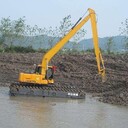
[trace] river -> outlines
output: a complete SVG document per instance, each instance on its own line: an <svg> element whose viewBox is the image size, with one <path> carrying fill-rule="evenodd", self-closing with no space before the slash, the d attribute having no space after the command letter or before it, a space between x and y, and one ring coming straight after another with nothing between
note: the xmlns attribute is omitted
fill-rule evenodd
<svg viewBox="0 0 128 128"><path fill-rule="evenodd" d="M77 99L79 100L73 99L52 98L32 97L19 96L15 97L9 96L8 91L9 91L8 87L0 87L0 128L128 128L128 107L106 104L99 102L95 99L88 95L87 95L86 99Z"/></svg>

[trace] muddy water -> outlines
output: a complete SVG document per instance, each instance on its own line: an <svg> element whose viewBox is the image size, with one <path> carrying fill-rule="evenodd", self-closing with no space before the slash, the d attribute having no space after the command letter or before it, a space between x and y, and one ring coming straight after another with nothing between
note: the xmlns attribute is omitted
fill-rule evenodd
<svg viewBox="0 0 128 128"><path fill-rule="evenodd" d="M87 96L86 100L76 100L55 98L23 97L10 97L8 94L8 88L4 87L0 87L0 128L127 128L128 126L128 108L119 106L112 105L101 103L97 101L89 96Z"/></svg>

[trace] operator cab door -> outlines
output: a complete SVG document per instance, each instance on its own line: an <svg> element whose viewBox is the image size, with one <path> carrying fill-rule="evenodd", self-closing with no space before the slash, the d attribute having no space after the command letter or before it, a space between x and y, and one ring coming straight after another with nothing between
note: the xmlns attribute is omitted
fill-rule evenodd
<svg viewBox="0 0 128 128"><path fill-rule="evenodd" d="M53 79L55 69L54 66L49 66L47 72L46 70L46 74L45 79ZM35 70L35 74L37 75L41 75L42 67L41 66L37 66Z"/></svg>

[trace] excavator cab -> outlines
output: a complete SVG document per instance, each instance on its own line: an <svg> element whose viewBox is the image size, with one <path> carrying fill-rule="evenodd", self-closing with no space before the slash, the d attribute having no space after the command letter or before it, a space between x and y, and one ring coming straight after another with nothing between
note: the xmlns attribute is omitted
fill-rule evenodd
<svg viewBox="0 0 128 128"><path fill-rule="evenodd" d="M55 70L56 70L56 66L48 66L48 70L47 68L45 79L53 79ZM37 66L36 66L35 70L35 74L40 74L40 76L42 71L42 67L43 66L39 65Z"/></svg>
<svg viewBox="0 0 128 128"><path fill-rule="evenodd" d="M54 83L53 76L54 78L54 74L56 67L54 66L48 66L47 70L46 71L45 79L43 79L42 74L41 75L42 69L43 69L41 65L37 65L39 66L36 66L34 73L29 73L31 74L27 73L20 73L19 78L19 80L21 83L36 84L34 83L43 85L52 84Z"/></svg>

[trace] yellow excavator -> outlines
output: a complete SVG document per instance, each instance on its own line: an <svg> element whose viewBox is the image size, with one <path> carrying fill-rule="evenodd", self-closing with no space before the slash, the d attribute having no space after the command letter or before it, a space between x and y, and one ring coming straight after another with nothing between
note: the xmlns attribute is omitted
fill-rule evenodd
<svg viewBox="0 0 128 128"><path fill-rule="evenodd" d="M85 17L81 17L71 29L59 42L58 41L54 47L53 47L43 56L42 63L36 67L35 72L32 74L20 73L19 78L19 82L14 84L14 82L10 87L10 92L13 94L28 94L46 96L52 96L54 93L54 96L59 96L64 97L68 96L69 97L79 97L79 94L77 93L71 93L70 90L68 91L64 94L57 93L54 88L54 74L55 66L48 66L49 62L55 54L59 52L59 51L69 40L70 39L78 32L85 23L89 20L91 21L92 32L94 47L96 58L98 70L98 72L102 77L103 80L105 77L105 68L104 63L99 46L98 41L98 37L96 21L96 15L94 10L89 8L88 10L89 14ZM40 91L34 91L35 88L41 89L41 93ZM50 90L49 94L47 94L47 91L43 91L45 90ZM27 88L28 90L28 91L23 89L23 88ZM64 88L62 87L55 87L56 88ZM60 90L60 92L64 92L61 89ZM77 90L79 89L75 89ZM78 91L74 91L76 92Z"/></svg>

